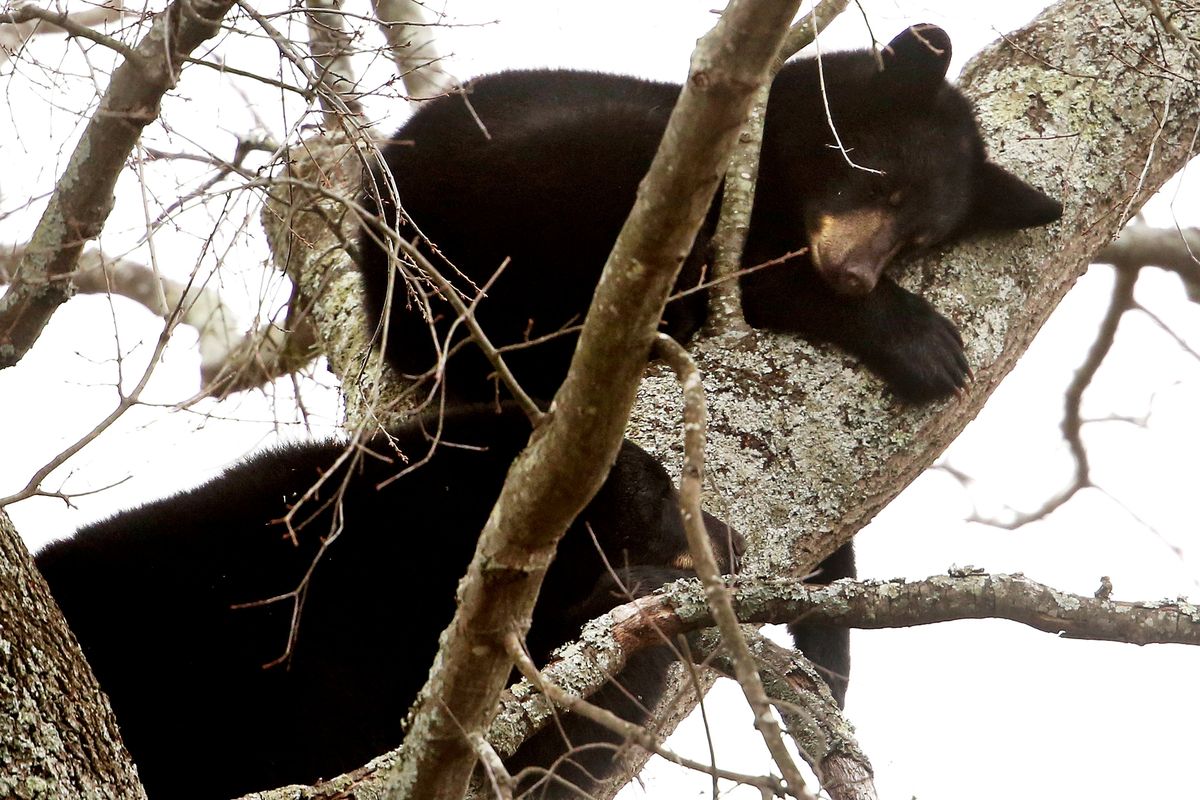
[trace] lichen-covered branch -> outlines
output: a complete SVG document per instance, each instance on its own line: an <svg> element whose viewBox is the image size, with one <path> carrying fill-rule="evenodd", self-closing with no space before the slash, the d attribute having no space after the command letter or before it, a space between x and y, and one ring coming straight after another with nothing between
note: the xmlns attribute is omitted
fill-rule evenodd
<svg viewBox="0 0 1200 800"><path fill-rule="evenodd" d="M1128 602L1064 593L1020 575L988 574L968 569L920 580L855 581L841 580L826 586L815 586L792 581L760 581L740 585L734 595L736 613L745 622L765 623L801 618L816 624L872 629L906 627L966 619L1007 619L1060 637L1138 644L1200 644L1200 606L1183 600ZM701 590L691 582L677 582L664 592L637 601L637 613L645 615L667 635L712 625Z"/></svg>
<svg viewBox="0 0 1200 800"><path fill-rule="evenodd" d="M780 728L773 715L756 664L732 606L729 589L725 584L703 521L701 503L706 427L705 395L699 372L684 348L665 334L660 333L656 340L654 353L670 366L682 386L684 409L684 461L680 483L680 507L694 568L703 586L708 604L725 644L732 673L741 687L754 716L755 724L776 764L781 769L789 795L806 800L813 797L784 743Z"/></svg>
<svg viewBox="0 0 1200 800"><path fill-rule="evenodd" d="M514 628L524 633L546 568L564 529L600 486L622 440L626 422L665 301L702 220L754 90L761 84L797 3L786 0L734 1L725 11L713 32L702 39L693 58L691 71L630 216L614 246L591 304L567 378L555 398L553 411L512 466L458 594L458 608L417 706L394 782L396 797L458 799L465 787L475 758L462 734L486 727L511 665L497 634Z"/></svg>
<svg viewBox="0 0 1200 800"><path fill-rule="evenodd" d="M1200 94L1195 83L1179 76L1196 75L1195 54L1157 26L1155 16L1140 7L1120 8L1105 0L1072 0L1058 4L981 55L964 75L964 91L976 100L993 157L1036 185L1065 200L1066 215L1055 227L980 239L909 265L902 281L930 299L962 328L976 380L961 399L925 408L904 408L874 379L834 350L763 332L721 334L693 344L691 350L705 372L709 398L708 500L710 507L753 538L745 571L762 577L809 571L870 519L934 459L972 417L1015 362L1075 277L1121 226L1123 218L1190 158L1193 134L1200 121ZM296 265L325 343L333 342L332 362L353 397L363 397L365 330L359 323L354 274L330 241L307 237L316 225L290 241L303 247L282 248L281 260ZM678 463L679 394L673 376L654 368L645 386L631 432L668 464ZM1197 35L1180 2L1162 4L1186 35ZM308 292L319 286L331 288L322 298ZM314 184L328 175L318 169Z"/></svg>
<svg viewBox="0 0 1200 800"><path fill-rule="evenodd" d="M689 348L704 374L709 398L708 508L751 536L743 571L764 576L808 573L859 530L938 457L982 407L1078 275L1149 196L1190 160L1200 115L1199 60L1191 46L1164 32L1149 8L1094 0L1063 0L1042 13L1023 29L1006 35L973 59L958 83L974 102L993 159L1064 202L1064 217L1052 227L980 238L898 267L900 283L924 296L960 327L975 380L962 397L925 407L902 406L876 379L837 350L769 332L729 330L692 343ZM669 464L678 463L679 444L672 432L680 407L672 376L659 367L650 369L631 422L630 437ZM1186 3L1164 2L1163 7L1186 36L1196 37L1199 22Z"/></svg>
<svg viewBox="0 0 1200 800"><path fill-rule="evenodd" d="M1064 293L1136 208L1191 158L1195 131L1200 122L1200 83L1185 77L1200 74L1196 53L1162 30L1149 8L1124 8L1102 0L1065 0L984 51L968 67L959 83L975 104L993 158L1025 179L1064 200L1064 219L1050 227L977 239L905 266L900 282L929 299L960 326L976 380L960 398L926 407L904 407L874 378L833 349L766 332L728 332L694 343L690 349L704 375L709 397L709 507L755 538L744 564L749 573L767 576L809 571L857 531L937 457L974 415L1014 364ZM680 411L672 378L663 370L651 370L631 428L633 438L669 463L677 462L678 445L670 431ZM1197 19L1183 12L1186 4L1167 2L1162 6L1186 35L1196 36Z"/></svg>
<svg viewBox="0 0 1200 800"><path fill-rule="evenodd" d="M176 84L184 59L202 43L216 34L232 0L177 0L155 17L147 34L114 72L100 103L70 157L12 279L8 292L0 300L0 369L17 363L34 343L52 314L71 294L70 275L86 242L99 235L112 207L114 185L144 127L156 119L163 95Z"/></svg>
<svg viewBox="0 0 1200 800"><path fill-rule="evenodd" d="M876 800L871 764L858 745L852 728L843 716L827 685L810 661L797 651L781 647L760 634L748 631L747 639L767 691L801 753L808 761L818 778L822 790L833 800ZM731 665L714 630L707 630L691 638L695 658L703 657L704 664L733 678Z"/></svg>

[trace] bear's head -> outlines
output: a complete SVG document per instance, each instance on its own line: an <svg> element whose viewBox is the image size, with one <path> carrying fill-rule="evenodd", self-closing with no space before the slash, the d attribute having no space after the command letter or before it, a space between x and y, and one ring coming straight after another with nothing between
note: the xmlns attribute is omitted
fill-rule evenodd
<svg viewBox="0 0 1200 800"><path fill-rule="evenodd" d="M989 160L970 102L944 79L951 55L951 42L945 31L931 24L911 25L892 40L877 58L868 51L832 54L790 63L779 75L792 94L782 98L776 113L768 112L768 136L774 148L812 147L811 153L776 160L805 171L788 177L792 185L802 187L797 212L808 236L812 263L823 280L840 295L859 296L870 292L889 263L899 254L920 251L973 231L1015 229L1048 224L1061 216L1062 205ZM801 119L801 108L811 117L813 108L823 109L820 120Z"/></svg>

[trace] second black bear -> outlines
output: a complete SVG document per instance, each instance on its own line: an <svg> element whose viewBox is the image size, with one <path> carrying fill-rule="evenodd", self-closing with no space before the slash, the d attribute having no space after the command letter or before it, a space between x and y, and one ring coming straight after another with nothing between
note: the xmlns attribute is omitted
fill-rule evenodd
<svg viewBox="0 0 1200 800"><path fill-rule="evenodd" d="M1062 205L989 161L970 104L944 77L950 58L950 38L938 27L918 24L899 34L877 58L867 50L788 62L771 87L757 192L743 262L746 268L780 258L785 262L742 276L744 312L750 325L830 341L858 356L903 399L918 401L946 396L964 385L970 373L957 329L926 302L880 275L896 255L926 249L976 231L1042 225L1060 217ZM519 382L532 396L550 399L564 376L577 337L555 334L583 320L603 264L635 199L681 87L596 72L512 71L475 79L458 94L425 103L383 149L402 212L399 216L382 172L371 176L364 202L408 238L423 238L436 265L468 303L487 288L474 314L495 345L513 348L505 356ZM446 388L457 399L491 397L490 366L474 346L459 347L466 334L449 304L412 268L392 282L392 261L375 228L366 227L360 244L367 310L378 331L387 315L386 356L401 373L427 376L447 351ZM706 298L702 290L674 300L664 310L663 329L682 342L704 322ZM675 286L681 292L702 282L714 215L710 214Z"/></svg>
<svg viewBox="0 0 1200 800"><path fill-rule="evenodd" d="M353 769L402 742L401 722L427 676L441 633L454 614L455 591L513 458L529 439L530 425L518 411L466 408L445 415L440 444L426 463L380 489L379 484L397 473L396 449L419 461L432 447L420 422L400 428L352 468L338 465L343 443L295 444L259 454L201 487L117 515L44 548L35 560L115 711L120 729L150 797L219 800L291 783L309 783ZM626 442L601 490L568 530L548 571L527 640L533 659L544 664L552 649L576 637L583 622L626 600L595 547L592 532L607 561L636 596L690 573L677 493L662 466L640 448ZM556 775L590 786L587 773L603 777L614 751L594 745L613 738L576 719L565 726L575 744L593 744L566 762L554 763L566 749L557 728L538 735L514 756L513 765L555 768ZM597 701L635 722L658 697L671 656L665 646L638 654L617 678L628 690L605 686ZM234 607L286 594L299 586L326 536L339 532L316 561L299 609L296 644L286 664L263 668L284 653L295 610L291 602ZM707 513L705 524L726 566L741 552L739 537ZM320 494L299 506L297 544L290 542L282 517L327 472ZM577 796L553 784L546 797Z"/></svg>

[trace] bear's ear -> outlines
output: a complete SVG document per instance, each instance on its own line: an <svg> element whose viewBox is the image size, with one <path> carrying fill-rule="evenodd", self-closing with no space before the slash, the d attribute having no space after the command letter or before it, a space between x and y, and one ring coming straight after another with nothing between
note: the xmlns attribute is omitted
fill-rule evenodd
<svg viewBox="0 0 1200 800"><path fill-rule="evenodd" d="M944 80L951 59L952 49L949 35L938 26L924 23L911 26L895 37L881 52L883 70L880 78L890 90L901 93L901 97L914 94L927 95L939 88Z"/></svg>
<svg viewBox="0 0 1200 800"><path fill-rule="evenodd" d="M1063 210L1061 203L1026 183L993 162L983 162L977 173L973 189L974 196L971 210L965 222L966 228L976 230L1009 230L1044 225L1055 221L1061 217Z"/></svg>

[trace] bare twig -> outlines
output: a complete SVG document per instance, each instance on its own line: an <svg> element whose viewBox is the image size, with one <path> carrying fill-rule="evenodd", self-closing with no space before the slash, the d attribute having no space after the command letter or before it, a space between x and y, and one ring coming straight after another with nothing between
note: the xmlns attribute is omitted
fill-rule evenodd
<svg viewBox="0 0 1200 800"><path fill-rule="evenodd" d="M0 64L5 60L9 48L30 37L39 34L66 32L70 35L89 40L108 48L128 58L137 56L135 51L122 41L98 32L93 28L105 22L118 19L128 14L119 0L80 12L72 13L44 9L31 3L14 3L10 12L0 13Z"/></svg>
<svg viewBox="0 0 1200 800"><path fill-rule="evenodd" d="M783 796L787 790L775 779L769 776L755 776L726 770L682 757L659 744L655 736L643 727L629 722L609 711L563 691L543 676L523 649L520 637L510 632L505 639L507 651L518 670L536 689L560 707L591 720L675 764L696 771L757 787L772 796Z"/></svg>
<svg viewBox="0 0 1200 800"><path fill-rule="evenodd" d="M872 767L856 741L852 727L844 718L826 683L811 662L797 651L781 647L755 631L747 630L745 635L771 701L782 717L790 734L818 777L822 789L834 800L876 800ZM707 630L692 639L698 655L704 654L707 665L731 677L735 677L733 666L721 647L721 642Z"/></svg>
<svg viewBox="0 0 1200 800"><path fill-rule="evenodd" d="M698 370L685 349L669 336L659 332L654 353L669 365L684 389L684 461L680 483L680 505L694 568L704 587L706 598L729 652L734 674L754 714L754 723L785 779L788 793L804 800L812 798L798 769L787 750L751 653L733 609L728 589L720 573L704 523L701 506L706 430L707 425L703 385Z"/></svg>
<svg viewBox="0 0 1200 800"><path fill-rule="evenodd" d="M104 95L77 144L31 239L6 295L0 299L0 369L17 363L38 337L55 309L70 296L69 282L63 279L73 270L85 242L97 236L111 210L114 185L144 127L157 118L161 97L176 84L184 58L218 31L222 20L232 4L231 0L177 0L155 18L149 31L115 71Z"/></svg>
<svg viewBox="0 0 1200 800"><path fill-rule="evenodd" d="M160 359L173 330L175 319L169 318L159 336L148 364L132 390L125 394L119 384L115 387L118 395L118 401L108 415L94 426L92 430L63 450L40 468L36 470L22 489L6 497L0 497L0 508L8 504L33 496L41 494L41 482L52 472L81 450L118 420L130 408L137 404L141 395Z"/></svg>
<svg viewBox="0 0 1200 800"><path fill-rule="evenodd" d="M477 732L473 732L468 735L486 774L489 787L493 793L489 796L501 800L512 800L514 788L516 783L505 767L500 757L483 735Z"/></svg>

